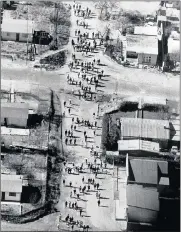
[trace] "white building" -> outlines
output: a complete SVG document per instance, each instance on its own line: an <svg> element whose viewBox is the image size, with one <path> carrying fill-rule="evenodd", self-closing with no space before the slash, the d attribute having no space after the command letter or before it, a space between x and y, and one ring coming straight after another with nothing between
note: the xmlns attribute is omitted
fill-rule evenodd
<svg viewBox="0 0 181 232"><path fill-rule="evenodd" d="M1 30L1 40L8 41L25 42L30 42L32 41L33 29L33 21L28 20L16 19L4 19L2 23Z"/></svg>

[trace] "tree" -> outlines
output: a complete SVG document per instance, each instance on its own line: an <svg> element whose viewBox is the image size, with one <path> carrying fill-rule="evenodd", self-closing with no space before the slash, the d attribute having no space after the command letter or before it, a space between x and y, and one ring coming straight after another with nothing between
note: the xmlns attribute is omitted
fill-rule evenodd
<svg viewBox="0 0 181 232"><path fill-rule="evenodd" d="M102 19L108 19L110 15L109 11L108 10L109 8L112 13L113 8L116 8L117 6L116 2L114 1L106 0L104 1L99 1L95 6L95 8L100 10L100 13L99 18Z"/></svg>

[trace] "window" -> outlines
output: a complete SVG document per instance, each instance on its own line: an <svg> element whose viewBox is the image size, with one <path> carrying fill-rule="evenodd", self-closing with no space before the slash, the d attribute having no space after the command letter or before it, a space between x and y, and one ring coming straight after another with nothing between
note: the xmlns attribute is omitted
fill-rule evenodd
<svg viewBox="0 0 181 232"><path fill-rule="evenodd" d="M15 197L16 195L16 193L15 192L11 192L10 191L9 196L11 196Z"/></svg>
<svg viewBox="0 0 181 232"><path fill-rule="evenodd" d="M22 34L23 39L24 38L28 38L28 35L26 34Z"/></svg>
<svg viewBox="0 0 181 232"><path fill-rule="evenodd" d="M144 57L143 61L146 63L151 63L151 56L146 57L148 56Z"/></svg>

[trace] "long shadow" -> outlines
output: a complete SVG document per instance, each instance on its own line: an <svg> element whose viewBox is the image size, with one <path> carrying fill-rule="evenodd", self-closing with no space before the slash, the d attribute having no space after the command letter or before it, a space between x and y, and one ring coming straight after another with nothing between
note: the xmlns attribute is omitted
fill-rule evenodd
<svg viewBox="0 0 181 232"><path fill-rule="evenodd" d="M103 93L105 91L101 90L97 90L98 92L102 92Z"/></svg>
<svg viewBox="0 0 181 232"><path fill-rule="evenodd" d="M110 77L112 75L104 75L104 77Z"/></svg>
<svg viewBox="0 0 181 232"><path fill-rule="evenodd" d="M101 78L102 81L111 81L108 79L103 79Z"/></svg>
<svg viewBox="0 0 181 232"><path fill-rule="evenodd" d="M98 177L96 178L99 179L104 179L106 178Z"/></svg>
<svg viewBox="0 0 181 232"><path fill-rule="evenodd" d="M78 104L72 103L72 105L77 106L81 106Z"/></svg>
<svg viewBox="0 0 181 232"><path fill-rule="evenodd" d="M108 206L104 205L102 205L99 207L108 208Z"/></svg>
<svg viewBox="0 0 181 232"><path fill-rule="evenodd" d="M99 188L98 190L105 191L103 190L107 190L105 189Z"/></svg>
<svg viewBox="0 0 181 232"><path fill-rule="evenodd" d="M92 216L87 215L83 215L83 217L90 217Z"/></svg>
<svg viewBox="0 0 181 232"><path fill-rule="evenodd" d="M111 198L105 197L100 197L100 199L109 199Z"/></svg>
<svg viewBox="0 0 181 232"><path fill-rule="evenodd" d="M101 85L99 83L97 87L102 88L106 87L104 86L106 85Z"/></svg>
<svg viewBox="0 0 181 232"><path fill-rule="evenodd" d="M98 66L108 66L105 64L98 64Z"/></svg>

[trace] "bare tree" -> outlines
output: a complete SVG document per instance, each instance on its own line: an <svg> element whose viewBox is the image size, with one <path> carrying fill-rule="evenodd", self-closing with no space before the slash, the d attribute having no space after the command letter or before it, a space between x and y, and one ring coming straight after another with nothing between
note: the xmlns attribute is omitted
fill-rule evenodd
<svg viewBox="0 0 181 232"><path fill-rule="evenodd" d="M95 6L95 8L100 10L100 13L99 18L102 19L104 15L106 18L109 14L108 10L112 11L114 7L115 9L117 6L116 2L114 1L108 0L104 0L106 1L99 1Z"/></svg>

